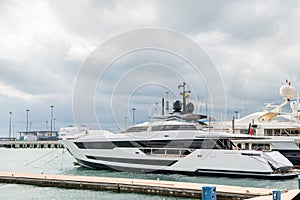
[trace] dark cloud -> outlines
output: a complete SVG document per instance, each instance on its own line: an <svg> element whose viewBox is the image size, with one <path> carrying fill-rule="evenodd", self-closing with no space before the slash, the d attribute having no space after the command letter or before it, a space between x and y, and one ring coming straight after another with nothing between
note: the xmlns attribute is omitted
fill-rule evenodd
<svg viewBox="0 0 300 200"><path fill-rule="evenodd" d="M65 126L73 122L72 105L72 92L81 65L98 45L123 32L142 27L159 27L178 31L193 39L204 48L222 77L226 95L229 117L234 110L244 111L249 113L261 109L264 102L282 103L278 92L279 88L287 77L296 88L300 88L300 61L298 53L300 46L298 39L300 32L300 5L299 1L218 1L124 1L65 1L2 1L0 9L0 114L0 135L6 134L8 127L8 112L13 111L15 130L24 129L25 109L29 108L34 129L42 129L49 118L49 105L54 105L58 125ZM134 96L128 99L125 88L132 88L132 84L151 79L158 82L164 79L174 93L178 92L177 85L182 82L181 76L187 78L195 92L190 97L202 102L205 98L205 78L213 80L213 77L203 77L197 80L190 64L182 59L164 52L149 51L147 52L136 52L122 57L113 64L99 83L95 96L98 117L110 128L114 127L106 104L113 90L117 91L116 97L122 117L127 115L129 125L132 106L137 106L137 116L140 121L146 120L150 109L164 92L166 88L155 85L149 85L137 90ZM158 63L174 68L175 72L168 72L165 67L157 71L153 67L135 69L132 73L142 71L129 80L129 70L146 63ZM209 102L219 98L215 95L207 98ZM220 109L214 108L215 115L219 116ZM123 43L120 47L130 44L133 40ZM189 49L181 49L187 52L194 53ZM86 76L86 82L90 81L90 77ZM161 43L169 43L167 39ZM198 83L198 88L194 89Z"/></svg>

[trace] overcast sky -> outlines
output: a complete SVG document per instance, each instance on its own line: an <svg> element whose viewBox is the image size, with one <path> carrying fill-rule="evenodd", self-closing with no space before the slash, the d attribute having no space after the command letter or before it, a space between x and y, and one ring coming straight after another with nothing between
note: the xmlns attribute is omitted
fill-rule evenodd
<svg viewBox="0 0 300 200"><path fill-rule="evenodd" d="M29 109L29 120L32 130L45 129L47 120L50 128L50 106L54 104L54 113L56 128L74 124L72 105L74 86L82 65L97 48L102 43L122 33L140 28L153 27L174 31L186 36L197 43L206 52L221 76L226 97L227 118L232 118L236 109L242 115L261 110L265 102L281 103L282 99L279 94L279 88L288 78L299 92L300 86L300 39L300 1L294 1L166 1L134 1L130 0L108 1L36 0L22 1L0 0L0 135L8 135L9 112L12 112L13 132L26 130L26 109ZM104 87L100 85L96 88L94 97L97 117L102 120L102 128L115 129L111 117L117 115L129 126L132 122L132 108L136 106L136 122L148 121L148 115L156 111L155 102L161 103L159 98L164 96L166 90L170 90L170 100L179 97L177 85L184 80L193 82L193 73L181 74L180 70L170 73L164 70L173 65L189 66L174 55L156 51L145 51L122 57L107 73L107 77L97 80L116 87ZM125 90L115 85L130 85L131 76L141 79L147 77L149 83L154 76L153 84L146 84L136 85L134 90ZM121 101L125 91L124 105L119 103L113 107L119 109L110 116L112 100L105 95L113 93ZM205 112L203 104L206 92L190 95L198 104L198 110ZM152 69L153 74L135 67L150 63L156 63L146 69ZM164 79L175 88L166 88L158 81ZM198 81L202 89L205 88L203 79ZM133 71L137 74L126 77L129 71ZM219 110L215 109L213 115L220 116ZM117 66L128 66L123 69ZM156 78L162 75L162 79Z"/></svg>

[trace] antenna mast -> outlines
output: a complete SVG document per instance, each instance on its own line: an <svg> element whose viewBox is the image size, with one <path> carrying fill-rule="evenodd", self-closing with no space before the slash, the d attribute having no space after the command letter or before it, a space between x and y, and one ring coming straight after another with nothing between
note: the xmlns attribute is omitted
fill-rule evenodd
<svg viewBox="0 0 300 200"><path fill-rule="evenodd" d="M185 87L186 85L186 84L184 81L183 84L178 85L178 89L182 88L181 87L183 88L182 92L179 93L183 96L183 109L182 114L186 114L187 113L186 109L187 111L186 106L186 100L188 97L188 93L191 93L191 91L187 91Z"/></svg>

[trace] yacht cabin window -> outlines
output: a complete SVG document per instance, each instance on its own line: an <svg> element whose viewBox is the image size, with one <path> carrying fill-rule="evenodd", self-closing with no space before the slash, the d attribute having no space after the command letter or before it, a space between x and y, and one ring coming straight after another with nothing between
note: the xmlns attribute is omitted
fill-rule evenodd
<svg viewBox="0 0 300 200"><path fill-rule="evenodd" d="M147 128L149 127L137 126L136 127L132 127L128 128L125 132L140 132L147 131Z"/></svg>
<svg viewBox="0 0 300 200"><path fill-rule="evenodd" d="M192 125L156 125L158 126L153 126L152 129L152 131L165 131L180 130L198 130L198 128L196 126Z"/></svg>
<svg viewBox="0 0 300 200"><path fill-rule="evenodd" d="M252 144L252 150L256 150L261 151L270 150L270 145L268 144Z"/></svg>
<svg viewBox="0 0 300 200"><path fill-rule="evenodd" d="M241 129L240 132L240 134L249 134L249 130L247 129Z"/></svg>
<svg viewBox="0 0 300 200"><path fill-rule="evenodd" d="M245 143L245 149L248 150L249 150L249 143Z"/></svg>

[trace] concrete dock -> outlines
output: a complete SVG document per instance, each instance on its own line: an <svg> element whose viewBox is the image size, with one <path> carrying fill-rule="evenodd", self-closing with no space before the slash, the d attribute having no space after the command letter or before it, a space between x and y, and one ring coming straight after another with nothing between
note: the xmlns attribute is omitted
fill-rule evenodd
<svg viewBox="0 0 300 200"><path fill-rule="evenodd" d="M202 187L210 184L180 182L153 180L118 178L99 177L58 175L42 174L11 173L4 172L0 172L0 183L26 184L39 186L56 187L80 189L101 190L106 190L118 192L128 192L148 194L194 198L201 199ZM216 188L218 200L239 200L252 198L262 196L267 196L272 194L272 189L244 187L232 186L214 185ZM281 191L283 195L289 191Z"/></svg>
<svg viewBox="0 0 300 200"><path fill-rule="evenodd" d="M0 141L0 149L1 147L4 148L64 148L63 143L62 145L61 141L20 141L16 140L18 141Z"/></svg>
<svg viewBox="0 0 300 200"><path fill-rule="evenodd" d="M293 189L295 190L291 190L286 192L281 195L281 199L284 200L299 200L300 198L300 194L298 189ZM273 199L272 196L272 195L268 196L265 196L257 197L249 199L247 200L269 200Z"/></svg>

